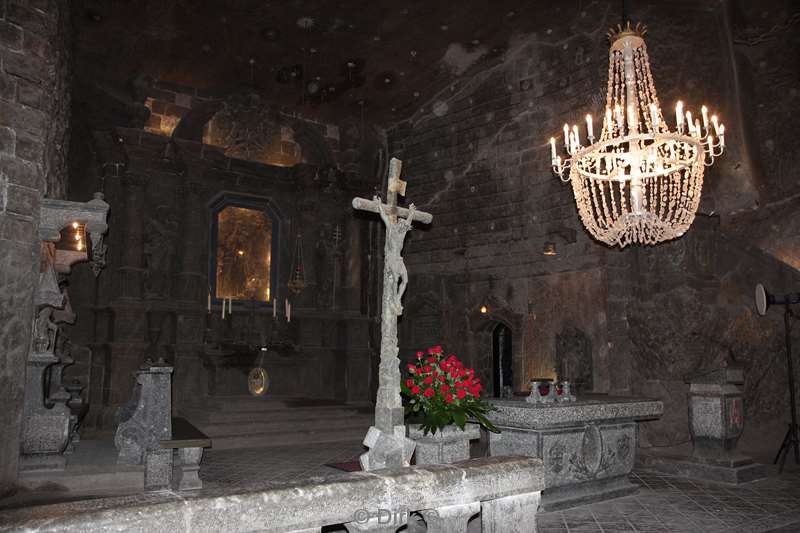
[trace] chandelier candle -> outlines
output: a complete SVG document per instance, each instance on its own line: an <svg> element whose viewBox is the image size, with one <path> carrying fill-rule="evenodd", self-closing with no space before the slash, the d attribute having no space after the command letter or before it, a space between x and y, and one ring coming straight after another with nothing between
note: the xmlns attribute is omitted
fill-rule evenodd
<svg viewBox="0 0 800 533"><path fill-rule="evenodd" d="M554 137L550 140L552 168L562 181L571 183L579 214L584 225L593 237L609 245L655 244L682 236L691 225L700 202L705 166L710 166L725 148L725 128L704 104L701 109L702 121L693 117L691 111L685 111L683 101L678 101L675 107L676 128L672 132L664 118L653 80L644 37L646 30L639 24L633 29L629 23L609 32L610 48L606 107L599 140L595 141L591 115L586 115L588 145L582 146L578 125L564 124L564 148L570 157L563 158L557 153Z"/></svg>

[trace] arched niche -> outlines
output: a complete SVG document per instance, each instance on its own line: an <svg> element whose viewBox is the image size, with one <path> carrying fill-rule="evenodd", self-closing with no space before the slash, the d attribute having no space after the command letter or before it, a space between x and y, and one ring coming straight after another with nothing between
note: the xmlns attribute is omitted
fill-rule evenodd
<svg viewBox="0 0 800 533"><path fill-rule="evenodd" d="M496 389L496 333L500 327L505 328L511 341L511 348L510 352L511 364L510 373L513 381L510 385L515 393L527 393L527 383L523 381L524 373L524 319L522 315L511 310L508 303L495 297L484 298L480 303L472 305L468 317L469 330L471 333L468 345L475 368L485 387L487 396L497 396L501 392Z"/></svg>

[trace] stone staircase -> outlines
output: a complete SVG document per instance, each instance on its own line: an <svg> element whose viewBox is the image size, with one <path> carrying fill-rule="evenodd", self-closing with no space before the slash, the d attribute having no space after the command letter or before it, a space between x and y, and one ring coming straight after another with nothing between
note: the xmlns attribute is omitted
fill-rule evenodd
<svg viewBox="0 0 800 533"><path fill-rule="evenodd" d="M206 399L203 403L185 404L178 408L178 412L212 439L213 450L264 447L291 446L307 444L357 442L363 439L374 418L374 408L369 405L350 405L329 400L277 397L219 396Z"/></svg>

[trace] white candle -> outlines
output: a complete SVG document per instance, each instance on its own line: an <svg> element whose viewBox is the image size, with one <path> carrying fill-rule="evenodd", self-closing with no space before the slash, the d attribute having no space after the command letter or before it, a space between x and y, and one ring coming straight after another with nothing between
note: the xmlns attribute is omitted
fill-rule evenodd
<svg viewBox="0 0 800 533"><path fill-rule="evenodd" d="M228 315L232 315L232 297L228 299Z"/></svg>
<svg viewBox="0 0 800 533"><path fill-rule="evenodd" d="M291 321L291 313L292 307L291 302L289 302L287 301L288 306L287 317L287 323L290 323Z"/></svg>
<svg viewBox="0 0 800 533"><path fill-rule="evenodd" d="M702 132L700 123L700 119L696 119L695 122L695 134L696 134L698 138L702 137Z"/></svg>
<svg viewBox="0 0 800 533"><path fill-rule="evenodd" d="M684 123L683 104L681 101L678 101L676 105L675 111L676 117L676 123L679 131L682 131Z"/></svg>
<svg viewBox="0 0 800 533"><path fill-rule="evenodd" d="M619 105L615 105L615 112L617 123L617 125L621 133L623 133L624 123L624 117L623 117L621 109Z"/></svg>
<svg viewBox="0 0 800 533"><path fill-rule="evenodd" d="M207 295L207 312L210 313L211 311L211 295L210 290Z"/></svg>
<svg viewBox="0 0 800 533"><path fill-rule="evenodd" d="M225 313L226 309L225 300L223 297L221 316L224 321L225 318Z"/></svg>
<svg viewBox="0 0 800 533"><path fill-rule="evenodd" d="M605 117L606 125L609 135L613 130L612 113L610 108L607 107L606 110Z"/></svg>
<svg viewBox="0 0 800 533"><path fill-rule="evenodd" d="M273 298L272 302L273 304L273 319L277 318L277 303L276 299Z"/></svg>
<svg viewBox="0 0 800 533"><path fill-rule="evenodd" d="M703 121L703 126L706 132L708 132L709 123L708 118L708 110L707 108L704 104L701 108L702 119Z"/></svg>
<svg viewBox="0 0 800 533"><path fill-rule="evenodd" d="M556 157L556 153L555 140L552 136L550 139L551 153L551 159L554 163Z"/></svg>
<svg viewBox="0 0 800 533"><path fill-rule="evenodd" d="M692 136L693 134L694 123L692 119L692 115L691 111L687 111L685 114L685 119L687 123L688 127L688 131Z"/></svg>
<svg viewBox="0 0 800 533"><path fill-rule="evenodd" d="M714 143L714 139L713 135L709 134L707 137L707 144L709 153L713 153Z"/></svg>
<svg viewBox="0 0 800 533"><path fill-rule="evenodd" d="M587 132L587 136L591 139L594 137L593 132L593 124L591 114L587 114L586 116Z"/></svg>
<svg viewBox="0 0 800 533"><path fill-rule="evenodd" d="M658 131L658 113L656 105L652 102L649 106L651 118L652 127L653 131Z"/></svg>
<svg viewBox="0 0 800 533"><path fill-rule="evenodd" d="M725 140L724 136L725 130L724 124L720 124L718 128L718 134L720 145L720 146L724 148L725 144Z"/></svg>
<svg viewBox="0 0 800 533"><path fill-rule="evenodd" d="M628 132L635 131L637 124L637 118L633 106L629 105L627 108Z"/></svg>
<svg viewBox="0 0 800 533"><path fill-rule="evenodd" d="M716 135L719 136L721 135L718 122L718 119L716 115L712 115L711 120L712 124L713 124Z"/></svg>
<svg viewBox="0 0 800 533"><path fill-rule="evenodd" d="M565 123L563 127L564 141L564 145L565 147L569 147L570 143L569 134L569 128L568 124Z"/></svg>
<svg viewBox="0 0 800 533"><path fill-rule="evenodd" d="M575 139L576 147L580 147L580 142L579 131L577 125L573 125L573 132Z"/></svg>

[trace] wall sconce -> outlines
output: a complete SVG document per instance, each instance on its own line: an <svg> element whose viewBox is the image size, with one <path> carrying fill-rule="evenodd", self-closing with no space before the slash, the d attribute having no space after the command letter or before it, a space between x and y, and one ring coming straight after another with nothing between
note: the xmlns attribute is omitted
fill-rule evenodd
<svg viewBox="0 0 800 533"><path fill-rule="evenodd" d="M556 236L566 244L576 243L577 237L577 233L575 229L566 227L557 227L547 232L546 236L547 240L543 243L543 255L548 256L557 256L556 240Z"/></svg>

